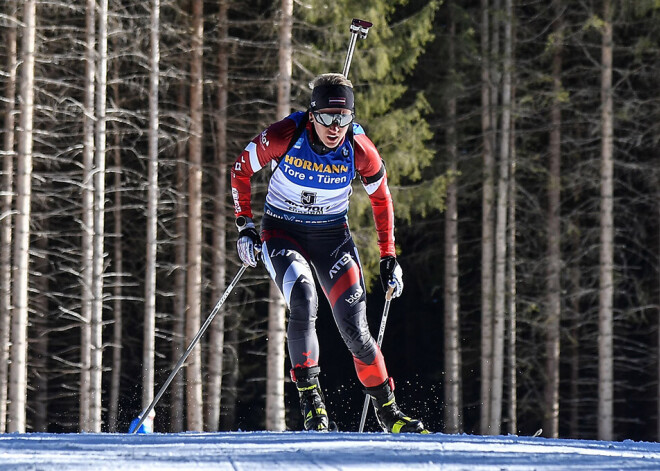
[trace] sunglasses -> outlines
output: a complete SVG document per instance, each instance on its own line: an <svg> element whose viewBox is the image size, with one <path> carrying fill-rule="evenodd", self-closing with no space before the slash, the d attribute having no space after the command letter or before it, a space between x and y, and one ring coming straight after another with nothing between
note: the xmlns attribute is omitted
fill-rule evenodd
<svg viewBox="0 0 660 471"><path fill-rule="evenodd" d="M337 114L331 113L313 112L314 119L325 127L329 127L336 123L340 127L346 127L353 121L354 117L352 113L348 114Z"/></svg>

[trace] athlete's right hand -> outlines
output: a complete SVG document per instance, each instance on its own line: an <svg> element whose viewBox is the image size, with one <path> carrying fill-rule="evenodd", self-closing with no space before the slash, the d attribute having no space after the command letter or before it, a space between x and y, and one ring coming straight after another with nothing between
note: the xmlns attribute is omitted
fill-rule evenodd
<svg viewBox="0 0 660 471"><path fill-rule="evenodd" d="M237 248L238 254L242 262L246 265L253 267L257 267L257 255L261 250L261 241L252 219L244 216L239 216L236 221L236 225L239 230L239 234L237 242Z"/></svg>

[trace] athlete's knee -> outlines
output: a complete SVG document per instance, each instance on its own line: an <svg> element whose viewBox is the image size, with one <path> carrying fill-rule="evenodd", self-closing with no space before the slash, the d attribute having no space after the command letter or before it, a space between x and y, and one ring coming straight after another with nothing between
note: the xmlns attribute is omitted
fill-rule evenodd
<svg viewBox="0 0 660 471"><path fill-rule="evenodd" d="M354 357L359 359L368 363L372 361L376 352L376 343L368 330L365 332L360 332L359 334L344 340L349 350Z"/></svg>
<svg viewBox="0 0 660 471"><path fill-rule="evenodd" d="M290 319L301 320L315 320L318 307L318 299L314 283L301 276L294 284L289 299Z"/></svg>
<svg viewBox="0 0 660 471"><path fill-rule="evenodd" d="M318 299L314 285L304 282L297 282L291 292L289 303L289 317L287 331L287 335L290 341L295 339L306 338L312 330L314 332L317 315L318 305Z"/></svg>
<svg viewBox="0 0 660 471"><path fill-rule="evenodd" d="M354 309L348 310L343 313L334 313L340 330L342 338L347 347L354 357L362 359L364 358L370 361L373 357L375 350L375 343L369 329L366 317L366 306L364 302L355 304Z"/></svg>

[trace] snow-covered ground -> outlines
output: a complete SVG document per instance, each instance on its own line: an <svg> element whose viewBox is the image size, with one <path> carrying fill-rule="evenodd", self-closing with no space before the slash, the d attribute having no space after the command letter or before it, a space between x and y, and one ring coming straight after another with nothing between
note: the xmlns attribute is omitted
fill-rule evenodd
<svg viewBox="0 0 660 471"><path fill-rule="evenodd" d="M65 470L152 470L156 471L177 470L257 471L264 470L395 470L422 469L450 471L459 470L608 470L629 469L660 470L660 444L628 441L608 442L577 440L562 440L509 436L492 437L436 434L422 435L389 435L377 433L252 432L194 433L133 435L123 434L0 434L0 470L60 471Z"/></svg>

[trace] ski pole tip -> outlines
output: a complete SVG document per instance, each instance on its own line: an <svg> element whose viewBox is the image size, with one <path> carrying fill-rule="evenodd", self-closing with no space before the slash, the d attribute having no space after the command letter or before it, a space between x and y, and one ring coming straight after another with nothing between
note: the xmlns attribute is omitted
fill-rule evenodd
<svg viewBox="0 0 660 471"><path fill-rule="evenodd" d="M153 433L154 429L155 410L153 408L148 415L144 418L144 412L139 415L130 423L128 433L131 434L146 434Z"/></svg>

